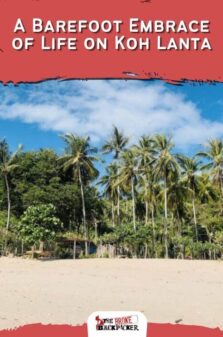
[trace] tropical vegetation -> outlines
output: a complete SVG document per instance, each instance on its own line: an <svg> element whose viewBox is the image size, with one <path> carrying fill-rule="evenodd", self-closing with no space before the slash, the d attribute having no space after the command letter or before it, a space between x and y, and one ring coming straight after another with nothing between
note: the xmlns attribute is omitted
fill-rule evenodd
<svg viewBox="0 0 223 337"><path fill-rule="evenodd" d="M90 137L83 137L72 134L63 135L64 151L61 156L51 149L42 149L38 151L23 151L20 145L15 153L11 153L6 140L0 140L0 171L1 175L0 188L0 241L1 255L24 255L30 251L34 254L35 250L50 251L54 257L62 256L61 240L73 241L76 253L76 243L80 241L83 245L82 257L90 254L90 243L102 247L113 247L116 255L128 257L149 258L219 259L223 257L223 141L219 139L210 140L198 153L189 156L178 152L171 137L162 134L142 136L135 144L114 126L111 137L99 148L92 147ZM66 252L66 256L76 256Z"/></svg>

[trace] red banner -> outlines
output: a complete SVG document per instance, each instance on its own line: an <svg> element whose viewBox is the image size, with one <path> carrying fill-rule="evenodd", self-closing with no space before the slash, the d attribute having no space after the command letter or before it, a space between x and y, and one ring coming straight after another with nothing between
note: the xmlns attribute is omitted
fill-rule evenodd
<svg viewBox="0 0 223 337"><path fill-rule="evenodd" d="M223 41L222 0L216 0L211 1L193 0L182 1L176 0L139 0L117 1L92 0L80 1L67 0L54 2L50 0L22 0L14 2L4 0L0 2L0 80L5 83L11 82L33 82L56 78L60 79L121 78L136 78L147 79L158 78L168 81L198 80L203 81L223 81L223 70L221 66L223 55Z"/></svg>
<svg viewBox="0 0 223 337"><path fill-rule="evenodd" d="M42 336L53 337L76 337L74 336L83 337L87 337L87 327L86 325L74 327L66 325L50 325L46 326L38 324L30 325L13 330L7 330L0 332L0 337L38 337ZM148 336L151 337L196 337L200 336L205 337L223 337L223 332L218 329L213 329L195 326L174 325L168 324L152 324L152 323L148 325Z"/></svg>

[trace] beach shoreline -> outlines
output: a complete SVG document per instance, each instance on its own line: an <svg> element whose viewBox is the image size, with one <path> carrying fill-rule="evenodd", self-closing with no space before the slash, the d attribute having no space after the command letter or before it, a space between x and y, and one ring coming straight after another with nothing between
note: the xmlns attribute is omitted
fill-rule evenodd
<svg viewBox="0 0 223 337"><path fill-rule="evenodd" d="M33 323L54 324L68 324L72 325L83 324L91 313L98 310L132 310L143 311L149 322L160 323L177 323L191 325L197 325L223 329L222 317L223 307L223 261L217 261L142 259L91 259L40 261L19 258L0 258L0 296L1 300L0 313L0 329L8 329Z"/></svg>

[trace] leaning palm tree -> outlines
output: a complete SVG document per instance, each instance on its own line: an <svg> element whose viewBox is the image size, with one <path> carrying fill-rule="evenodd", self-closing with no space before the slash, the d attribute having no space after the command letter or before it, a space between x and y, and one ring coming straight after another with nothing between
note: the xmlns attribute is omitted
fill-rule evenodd
<svg viewBox="0 0 223 337"><path fill-rule="evenodd" d="M154 139L155 145L157 152L157 156L154 165L154 175L157 179L161 179L163 183L164 201L164 236L165 254L165 258L169 258L168 245L168 183L172 180L174 176L178 175L178 165L176 160L172 152L174 145L172 142L171 138L164 135L156 135Z"/></svg>
<svg viewBox="0 0 223 337"><path fill-rule="evenodd" d="M199 191L199 184L200 178L198 174L200 170L201 164L196 158L192 158L182 155L177 155L177 158L180 165L182 171L182 175L181 179L188 191L191 196L192 200L192 202L193 216L195 229L196 239L198 242L198 235L197 220L196 201L196 197Z"/></svg>
<svg viewBox="0 0 223 337"><path fill-rule="evenodd" d="M110 140L106 142L102 148L103 153L107 154L109 153L113 153L113 155L114 159L118 161L123 150L125 150L128 142L128 138L124 136L122 132L121 133L115 125L113 128L113 132L112 136ZM120 187L121 186L117 185L117 196L118 194L117 203L117 217L118 225L120 222Z"/></svg>
<svg viewBox="0 0 223 337"><path fill-rule="evenodd" d="M213 177L214 182L218 184L221 195L223 196L223 141L220 139L214 139L209 141L205 151L197 153L197 156L199 156L203 157L209 161L204 165L203 165L202 169L207 170L211 170L211 173Z"/></svg>
<svg viewBox="0 0 223 337"><path fill-rule="evenodd" d="M127 151L122 153L121 160L121 164L119 176L119 183L125 185L123 186L127 189L131 190L132 204L132 209L133 225L135 232L136 230L136 205L135 190L135 186L137 181L138 167L138 161L133 150L134 149L131 149Z"/></svg>
<svg viewBox="0 0 223 337"><path fill-rule="evenodd" d="M85 138L77 136L73 134L67 134L62 136L62 137L66 144L65 155L58 160L62 161L64 170L65 171L72 169L74 177L78 179L80 186L81 195L82 203L82 208L83 224L85 243L85 254L88 255L88 231L86 217L86 213L85 196L84 187L86 183L98 177L98 170L95 168L94 163L97 159L93 154L96 152L96 149L90 146L90 138L88 137Z"/></svg>
<svg viewBox="0 0 223 337"><path fill-rule="evenodd" d="M0 171L5 183L7 195L7 217L6 228L8 232L8 230L10 225L11 207L11 191L9 181L9 177L12 172L18 167L17 160L18 155L22 148L20 144L17 150L12 154L10 153L8 144L5 139L4 139L0 141Z"/></svg>

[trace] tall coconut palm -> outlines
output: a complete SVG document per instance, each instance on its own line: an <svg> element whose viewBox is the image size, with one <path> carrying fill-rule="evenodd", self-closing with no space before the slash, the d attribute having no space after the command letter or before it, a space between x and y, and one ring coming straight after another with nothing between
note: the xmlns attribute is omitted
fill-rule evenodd
<svg viewBox="0 0 223 337"><path fill-rule="evenodd" d="M131 149L127 151L122 153L121 158L121 163L119 175L119 183L124 185L126 188L131 190L132 204L132 211L133 225L135 232L136 230L136 204L135 191L135 187L137 180L138 166L138 162L134 152L133 149Z"/></svg>
<svg viewBox="0 0 223 337"><path fill-rule="evenodd" d="M104 188L103 194L109 199L111 200L112 212L112 222L113 228L115 225L115 200L117 197L117 190L115 185L117 182L117 169L118 171L117 164L115 163L111 163L106 169L106 175L102 176L98 183L99 184L103 186Z"/></svg>
<svg viewBox="0 0 223 337"><path fill-rule="evenodd" d="M137 145L134 147L135 151L135 155L137 156L139 163L139 171L144 184L144 191L145 213L145 222L147 225L148 221L148 212L149 208L148 199L147 194L148 196L148 187L149 181L151 178L152 173L151 170L151 165L154 159L153 155L154 156L155 152L153 139L149 137L145 136L141 137Z"/></svg>
<svg viewBox="0 0 223 337"><path fill-rule="evenodd" d="M5 183L7 195L7 216L6 229L8 230L10 225L11 207L11 191L9 181L9 177L12 172L18 167L17 160L18 155L22 148L20 144L17 150L12 154L10 153L8 144L5 139L4 139L0 141L0 171Z"/></svg>
<svg viewBox="0 0 223 337"><path fill-rule="evenodd" d="M123 150L125 150L128 142L128 138L124 136L122 132L120 132L116 126L114 126L112 136L110 140L106 142L102 148L103 153L107 154L108 153L113 153L113 158L117 161L118 161ZM117 203L117 217L118 225L120 222L120 187L121 186L117 185L117 196L118 194Z"/></svg>
<svg viewBox="0 0 223 337"><path fill-rule="evenodd" d="M198 174L200 170L201 164L196 158L192 158L182 155L178 155L177 158L180 165L182 171L182 175L181 179L187 188L192 199L192 203L193 215L195 229L196 239L198 242L198 235L197 220L196 201L196 197L198 193L199 189L199 184L200 178Z"/></svg>
<svg viewBox="0 0 223 337"><path fill-rule="evenodd" d="M158 200L160 193L160 187L159 185L154 179L151 168L149 167L148 169L148 173L144 172L143 175L140 173L138 180L139 191L141 192L142 198L145 202L146 210L145 224L148 224L149 219L149 212L150 214L150 222L152 225L152 234L153 252L155 257L157 256L156 241L156 237L155 218L155 214L158 204Z"/></svg>
<svg viewBox="0 0 223 337"><path fill-rule="evenodd" d="M176 220L177 224L177 235L180 236L182 235L182 229L183 219L186 215L185 203L187 202L188 192L187 188L184 183L184 182L181 181L180 176L173 176L169 185L168 200L168 204L171 209L173 216Z"/></svg>
<svg viewBox="0 0 223 337"><path fill-rule="evenodd" d="M200 152L196 155L203 157L208 160L208 161L209 162L202 166L202 169L207 170L211 170L211 173L213 177L214 183L215 181L218 185L222 196L223 196L223 141L220 139L214 139L209 141L207 146L206 147L206 151Z"/></svg>
<svg viewBox="0 0 223 337"><path fill-rule="evenodd" d="M170 137L163 135L156 135L154 139L155 145L157 152L157 156L156 160L154 164L154 174L156 178L161 179L163 183L164 201L164 236L165 254L165 258L169 258L168 245L168 185L169 181L173 176L178 174L178 165L176 160L172 152L174 145Z"/></svg>
<svg viewBox="0 0 223 337"><path fill-rule="evenodd" d="M77 178L79 182L82 202L82 208L83 224L85 243L85 254L88 255L88 231L86 217L85 193L84 188L85 184L90 181L96 178L100 172L95 168L94 163L97 159L93 154L96 152L96 149L90 146L90 138L88 137L85 138L77 136L73 134L67 134L62 136L62 137L65 142L66 146L65 151L65 155L58 159L63 162L63 167L65 171L72 169L73 171L74 178Z"/></svg>
<svg viewBox="0 0 223 337"><path fill-rule="evenodd" d="M213 204L213 201L217 202L218 200L219 195L217 190L210 179L209 175L204 173L200 176L199 187L199 192L198 196L201 203L200 209L210 209L210 205ZM212 241L214 237L214 232L215 226L213 225L219 221L213 216L219 212L218 207L214 207L215 211L215 214L211 214L208 217L206 212L202 212L200 211L199 217L203 228L205 228L208 238L210 244L212 244ZM209 257L211 260L212 256L212 251L213 250L209 249Z"/></svg>
<svg viewBox="0 0 223 337"><path fill-rule="evenodd" d="M214 200L216 200L218 199L218 195L216 187L214 186L213 185L208 174L203 173L200 177L199 184L199 192L198 190L199 196L198 194L200 202L203 203L208 203Z"/></svg>

